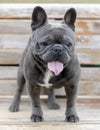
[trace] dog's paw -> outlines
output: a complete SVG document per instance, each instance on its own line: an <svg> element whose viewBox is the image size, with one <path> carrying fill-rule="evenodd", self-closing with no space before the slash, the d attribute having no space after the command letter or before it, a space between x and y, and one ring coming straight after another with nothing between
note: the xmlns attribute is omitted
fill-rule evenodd
<svg viewBox="0 0 100 130"><path fill-rule="evenodd" d="M51 109L56 109L54 110L60 109L60 105L55 102L53 103L48 103L48 108Z"/></svg>
<svg viewBox="0 0 100 130"><path fill-rule="evenodd" d="M11 112L15 112L19 111L19 105L17 104L11 104L10 108L9 106L9 111Z"/></svg>
<svg viewBox="0 0 100 130"><path fill-rule="evenodd" d="M32 122L40 122L44 121L43 117L41 116L32 114L31 119Z"/></svg>
<svg viewBox="0 0 100 130"><path fill-rule="evenodd" d="M67 117L66 116L65 122L73 122L74 123L79 121L79 117L75 115L71 115Z"/></svg>

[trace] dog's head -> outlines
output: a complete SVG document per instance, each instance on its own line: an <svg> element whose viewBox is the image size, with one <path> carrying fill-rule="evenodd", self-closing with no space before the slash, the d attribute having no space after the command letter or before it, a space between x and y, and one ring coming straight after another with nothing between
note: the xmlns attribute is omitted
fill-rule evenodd
<svg viewBox="0 0 100 130"><path fill-rule="evenodd" d="M33 31L33 36L32 34L31 40L32 50L31 50L33 55L38 61L43 62L43 64L47 66L47 68L53 72L54 72L55 75L59 75L60 73L64 68L65 65L66 67L72 58L75 52L75 26L74 26L76 19L76 13L75 9L71 8L65 13L64 17L62 22L58 23L52 23L48 22L47 14L46 13L44 9L38 6L34 8L32 15L32 22L31 26Z"/></svg>

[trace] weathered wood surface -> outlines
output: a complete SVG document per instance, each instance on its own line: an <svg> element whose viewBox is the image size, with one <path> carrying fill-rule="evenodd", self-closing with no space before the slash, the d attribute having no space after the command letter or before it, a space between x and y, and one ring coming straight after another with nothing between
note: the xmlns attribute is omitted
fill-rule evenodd
<svg viewBox="0 0 100 130"><path fill-rule="evenodd" d="M5 65L3 64L8 65L10 65L19 64L20 62L21 57L23 50L15 50L17 49L13 50L7 49L3 49L1 50L0 51L0 64L3 65L1 64Z"/></svg>
<svg viewBox="0 0 100 130"><path fill-rule="evenodd" d="M100 68L98 67L82 67L81 70L82 71L81 74L81 80L85 81L86 80L87 80L90 81L88 80L93 81L100 81ZM9 67L6 66L2 67L1 65L0 67L0 80L4 80L5 79L9 80L12 79L16 79L17 75L17 73L18 67L14 66L7 66Z"/></svg>
<svg viewBox="0 0 100 130"><path fill-rule="evenodd" d="M78 18L76 24L76 35L77 33L76 42L76 47L78 54L79 60L81 64L90 65L100 65L100 4L95 4L91 5L87 4L51 4L53 5L47 4L0 4L0 130L55 130L53 129L62 130L66 129L71 130L100 130L100 67L82 67L82 71L81 78L79 86L78 107L78 111L81 121L75 124L67 123L64 122L64 115L66 103L65 99L59 101L62 107L61 110L56 111L52 110L48 110L43 101L42 105L45 119L44 123L38 123L38 124L30 122L31 106L29 103L29 98L26 98L26 92L23 93L25 98L22 97L22 102L20 110L18 113L11 113L8 111L8 107L11 101L13 95L17 86L16 80L17 74L18 66L12 66L19 64L20 60L23 50L27 44L31 33L31 26L30 28L31 20L31 14L35 6L39 5L45 8L47 12L49 18L51 22L59 22L63 19L64 14L68 8L73 7L77 10ZM54 94L64 96L65 94L64 89L56 89ZM9 66L2 66L4 65L11 65ZM42 95L44 92L42 89ZM47 95L46 98L47 100Z"/></svg>
<svg viewBox="0 0 100 130"><path fill-rule="evenodd" d="M0 99L0 130L53 130L55 129L60 130L64 130L66 129L71 130L75 129L73 130L99 130L100 128L100 99L84 100L78 99L77 110L80 118L80 122L78 123L72 124L74 123L68 123L64 122L65 114L66 101L65 99L61 100L57 100L61 106L61 109L59 110L50 110L47 108L46 101L42 100L42 107L44 114L44 122L40 123L34 123L30 121L31 110L31 106L28 98L28 102L25 98L24 101L22 98L22 102L20 107L20 111L15 113L12 113L8 111L8 108L11 102L11 98L7 98L7 101L2 99Z"/></svg>
<svg viewBox="0 0 100 130"><path fill-rule="evenodd" d="M87 35L91 35L100 34L100 20L86 20L80 19L82 20L77 20L76 23L76 34L77 34L81 35L79 34L83 35L81 34L85 35L83 34Z"/></svg>
<svg viewBox="0 0 100 130"><path fill-rule="evenodd" d="M77 4L73 5L69 4L68 5L60 4L53 4L52 6L45 4L40 5L43 6L46 10L48 14L49 19L53 22L60 22L61 18L62 19L64 14L67 9L71 7L75 7L78 13L78 18L76 24L76 35L77 33L76 42L77 42L76 47L78 52L79 60L81 64L95 64L100 65L100 40L99 36L100 32L100 16L99 12L100 8L99 9L100 5L94 4L96 5L88 5L90 4L82 5ZM17 5L11 4L1 4L0 7L0 35L0 56L1 54L0 60L0 64L13 64L11 65L19 64L22 52L28 42L29 36L31 33L31 26L30 28L31 20L31 15L33 8L38 4L15 4Z"/></svg>
<svg viewBox="0 0 100 130"><path fill-rule="evenodd" d="M93 129L98 130L99 130L100 126L99 124L89 124L83 125L85 124L81 125L75 125L69 124L71 125L63 124L62 122L62 125L55 124L51 125L52 124L46 125L36 125L36 123L34 127L34 125L25 125L27 126L23 125L18 125L16 128L16 125L9 125L11 126L7 125L1 125L0 128L2 130L56 130L54 129L61 130L65 130L66 129L71 130L75 129L73 130L85 130L83 129L87 130L91 129L89 130L95 130Z"/></svg>
<svg viewBox="0 0 100 130"><path fill-rule="evenodd" d="M18 65L20 61L23 50L26 46L28 42L31 32L31 26L30 28L31 20L31 15L33 8L37 5L33 4L25 4L21 5L17 3L15 7L13 4L8 5L6 4L1 4L0 7L0 59L0 65ZM41 4L46 10L48 14L48 16L51 22L60 22L62 19L65 11L72 6L75 7L78 13L78 18L76 24L76 35L77 33L76 42L76 48L78 52L78 55L80 63L83 64L88 65L86 64L93 65L100 65L100 36L100 15L99 11L100 9L100 5L77 5L79 4L73 5L64 5L53 4L51 8L50 5ZM100 82L100 72L99 68L83 68L82 71L82 75L80 85L79 93L83 95L98 95L100 94L99 90ZM3 94L13 94L16 84L17 68L18 67L0 67L0 86L1 90L0 93ZM58 94L63 95L65 91L61 90L56 90L56 92L54 93Z"/></svg>
<svg viewBox="0 0 100 130"><path fill-rule="evenodd" d="M80 81L79 86L79 91L78 95L79 95L83 96L81 95L88 96L86 95L91 96L99 96L100 94L100 82L98 81ZM4 96L9 95L14 95L15 91L17 87L17 81L15 80L0 80L0 95ZM65 93L64 88L59 88L61 89L55 89L54 92L55 90L55 95L60 96L65 96ZM41 95L47 94L45 93L45 89L44 87L41 91ZM26 86L23 93L23 95L26 95L27 94L26 90Z"/></svg>
<svg viewBox="0 0 100 130"><path fill-rule="evenodd" d="M31 25L30 27L31 23L31 19L26 20L22 19L21 20L19 19L15 19L7 20L9 19L4 20L4 19L2 20L1 18L0 23L0 34L30 34L31 32ZM81 34L86 35L95 35L100 34L100 20L86 20L80 19L82 20L77 20L76 23L76 34L79 35L77 34L81 35L79 34L83 35ZM59 23L61 20L49 20L54 23L55 22Z"/></svg>
<svg viewBox="0 0 100 130"><path fill-rule="evenodd" d="M19 35L21 34L15 34L17 35L11 34L12 35L8 34L1 34L0 37L0 49L9 49L7 50L12 49L24 49L28 43L28 41L31 35L27 34L23 34ZM100 49L100 36L98 35L77 35L76 38L76 48L79 49L89 49L87 50L91 51L91 49L96 50L96 49Z"/></svg>
<svg viewBox="0 0 100 130"><path fill-rule="evenodd" d="M20 62L23 51L23 49L18 49L20 50L16 49L0 49L0 64L3 65L3 64L8 65L13 64L11 65L17 64L21 63ZM77 49L78 51L78 57L81 64L93 64L91 65L95 64L93 65L97 64L95 65L100 65L100 50L99 48L97 49L90 49L92 50L88 49Z"/></svg>
<svg viewBox="0 0 100 130"><path fill-rule="evenodd" d="M82 68L81 81L80 79L79 90L79 95L88 95L93 96L93 95L97 96L98 95L99 97L100 93L100 68L89 68L85 67L87 68ZM6 67L0 67L0 95L10 95L14 94L15 91L17 86L17 82L16 80L18 67L8 67L4 66ZM63 88L59 89L55 89L55 94L58 95L64 96L65 94L65 92ZM24 93L25 95L25 92ZM43 92L42 93L43 95Z"/></svg>
<svg viewBox="0 0 100 130"><path fill-rule="evenodd" d="M18 35L20 34L12 35L6 34L4 35L0 35L0 64L19 64L19 63L23 50L26 46L28 42L30 35L28 34ZM83 64L100 64L100 40L99 35L77 35L76 40L76 47L78 54L80 63Z"/></svg>
<svg viewBox="0 0 100 130"><path fill-rule="evenodd" d="M20 59L24 48L25 48L28 43L28 42L30 35L28 34L20 34L22 35L18 34L14 35L15 34L1 34L0 37L0 64L19 64ZM76 47L78 54L80 63L83 64L100 64L100 36L98 35L77 35L76 40Z"/></svg>
<svg viewBox="0 0 100 130"><path fill-rule="evenodd" d="M38 5L39 5L46 9L48 16L49 14L49 18L62 18L66 10L72 7L76 9L78 13L78 18L86 18L84 19L89 18L87 19L92 18L100 19L100 5L98 4L8 4L10 5L6 4L0 4L0 18L30 18L34 7Z"/></svg>
<svg viewBox="0 0 100 130"><path fill-rule="evenodd" d="M0 34L27 34L31 33L31 25L30 27L31 23L31 19L29 20L20 20L16 19L18 20L14 20L10 19L12 20L0 20Z"/></svg>

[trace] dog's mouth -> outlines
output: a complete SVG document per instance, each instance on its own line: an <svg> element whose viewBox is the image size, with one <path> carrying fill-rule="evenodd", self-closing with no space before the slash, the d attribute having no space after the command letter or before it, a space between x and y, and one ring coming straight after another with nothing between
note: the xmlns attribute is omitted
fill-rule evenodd
<svg viewBox="0 0 100 130"><path fill-rule="evenodd" d="M48 62L47 66L49 70L53 72L55 75L56 76L57 76L62 72L64 68L64 64L62 62L58 61L50 61L52 62Z"/></svg>

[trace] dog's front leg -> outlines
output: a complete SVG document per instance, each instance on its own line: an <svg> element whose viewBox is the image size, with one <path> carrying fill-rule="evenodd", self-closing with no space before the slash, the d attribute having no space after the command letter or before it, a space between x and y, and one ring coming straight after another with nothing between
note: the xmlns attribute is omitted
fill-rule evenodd
<svg viewBox="0 0 100 130"><path fill-rule="evenodd" d="M31 121L34 122L39 122L43 121L43 114L40 103L40 89L42 89L38 86L31 85L28 81L26 83L28 90L32 105L32 110Z"/></svg>
<svg viewBox="0 0 100 130"><path fill-rule="evenodd" d="M65 89L67 99L66 112L65 113L66 117L65 121L72 122L78 122L79 120L78 115L77 117L76 106L76 101L77 97L78 85L69 85L71 86L66 86Z"/></svg>

